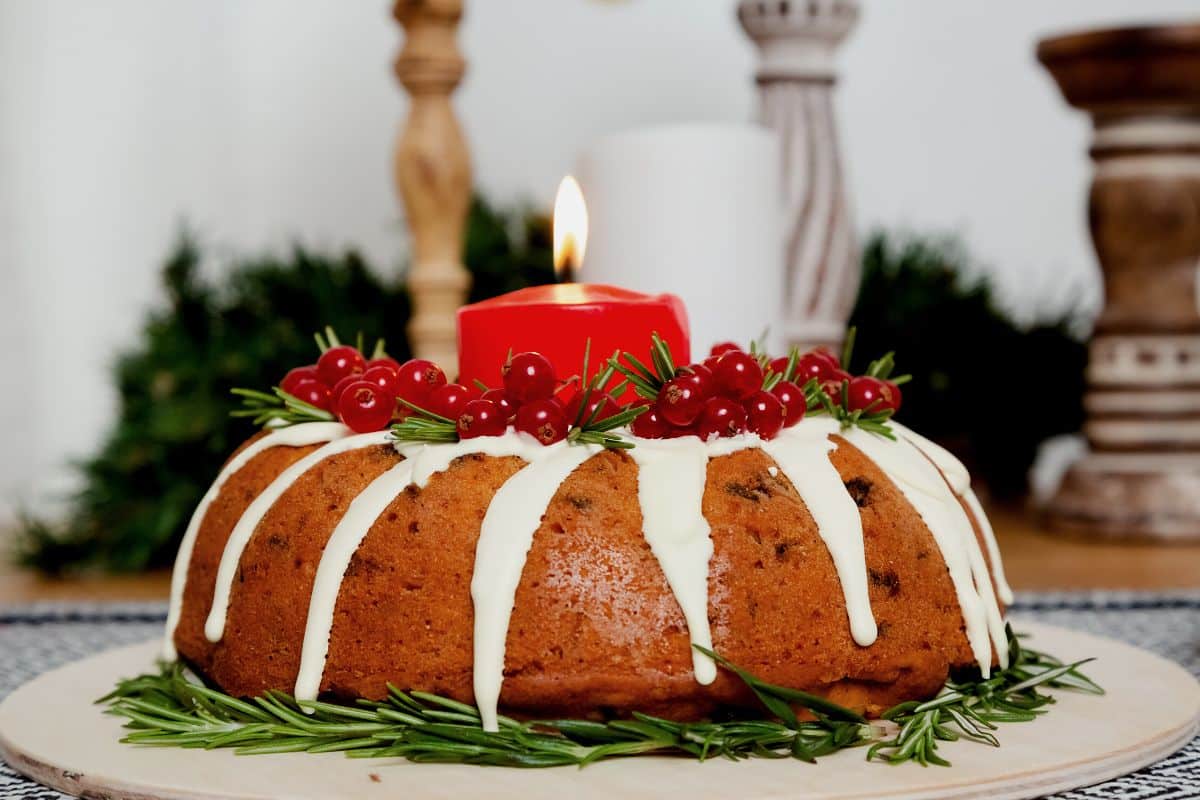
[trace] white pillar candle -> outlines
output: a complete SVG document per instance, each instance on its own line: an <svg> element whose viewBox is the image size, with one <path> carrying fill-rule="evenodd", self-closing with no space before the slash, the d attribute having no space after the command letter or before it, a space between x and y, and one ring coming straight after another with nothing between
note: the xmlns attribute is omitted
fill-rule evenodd
<svg viewBox="0 0 1200 800"><path fill-rule="evenodd" d="M730 339L744 345L768 331L767 345L779 353L783 282L778 144L774 133L757 125L696 123L656 127L612 135L596 142L581 155L576 170L588 207L590 231L587 254L577 279L591 283L607 283L649 293L672 292L682 297L689 312L694 359L706 355L712 343Z"/></svg>

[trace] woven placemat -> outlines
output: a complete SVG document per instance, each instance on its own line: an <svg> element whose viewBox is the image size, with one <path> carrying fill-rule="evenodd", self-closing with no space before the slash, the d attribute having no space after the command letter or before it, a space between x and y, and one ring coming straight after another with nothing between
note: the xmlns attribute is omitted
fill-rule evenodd
<svg viewBox="0 0 1200 800"><path fill-rule="evenodd" d="M0 607L0 698L43 671L116 646L138 642L160 634L166 611L163 604L43 604ZM1164 594L1109 592L1020 594L1011 612L1017 620L1024 617L1123 640L1174 660L1200 677L1200 591ZM1071 800L1118 798L1125 800L1177 800L1200 797L1200 737L1175 754L1137 773L1098 785L1053 796ZM0 763L0 800L59 800L66 796L30 782Z"/></svg>

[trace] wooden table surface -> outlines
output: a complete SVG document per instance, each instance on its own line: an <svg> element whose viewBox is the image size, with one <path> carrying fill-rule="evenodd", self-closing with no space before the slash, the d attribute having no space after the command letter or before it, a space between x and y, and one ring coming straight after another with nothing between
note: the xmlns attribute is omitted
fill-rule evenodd
<svg viewBox="0 0 1200 800"><path fill-rule="evenodd" d="M1200 588L1200 545L1122 544L1079 540L1047 532L1028 514L1012 510L992 510L991 517L998 536L1010 582L1016 590L1075 590L1096 588L1159 589ZM51 580L0 565L0 604L62 600L159 600L167 598L170 574L164 572L127 576L86 578L70 580Z"/></svg>

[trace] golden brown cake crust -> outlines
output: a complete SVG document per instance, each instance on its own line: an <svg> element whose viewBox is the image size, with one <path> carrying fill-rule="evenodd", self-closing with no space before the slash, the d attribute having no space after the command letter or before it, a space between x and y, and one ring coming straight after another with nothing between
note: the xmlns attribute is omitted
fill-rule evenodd
<svg viewBox="0 0 1200 800"><path fill-rule="evenodd" d="M901 493L873 462L839 436L831 460L861 510L871 605L880 630L876 644L861 648L851 638L840 581L817 527L794 488L762 450L745 450L710 460L702 506L715 544L709 574L709 614L715 649L768 681L816 692L873 715L902 700L933 695L951 667L973 663L953 585L932 535ZM521 578L508 631L501 709L527 716L605 716L640 711L685 719L753 701L739 681L722 671L715 683L703 687L693 678L687 627L657 562L642 534L636 465L620 451L606 451L586 461L560 486L538 528ZM322 691L341 698L382 698L389 683L473 702L471 574L489 565L473 563L480 525L495 491L524 464L519 458L461 457L422 488L403 491L377 520L353 558L338 595ZM214 646L202 636L222 548L240 513L274 476L314 448L272 447L229 478L199 529L175 643L185 658L232 695L293 690L315 572L322 550L347 505L371 480L401 459L390 447L378 446L332 456L311 469L286 492L259 524L241 559L223 640Z"/></svg>

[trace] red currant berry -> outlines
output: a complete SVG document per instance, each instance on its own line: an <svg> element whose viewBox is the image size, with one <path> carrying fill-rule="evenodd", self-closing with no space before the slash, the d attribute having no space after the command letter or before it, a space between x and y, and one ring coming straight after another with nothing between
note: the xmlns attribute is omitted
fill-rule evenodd
<svg viewBox="0 0 1200 800"><path fill-rule="evenodd" d="M346 388L362 379L362 375L348 375L340 380L330 391L330 410L337 412L340 406L340 399Z"/></svg>
<svg viewBox="0 0 1200 800"><path fill-rule="evenodd" d="M707 398L713 395L715 388L715 380L711 369L703 363L694 363L681 368L678 372L677 377L686 377L697 387L702 397Z"/></svg>
<svg viewBox="0 0 1200 800"><path fill-rule="evenodd" d="M782 401L772 393L760 390L752 395L744 403L747 429L765 440L773 439L779 432L784 425L786 412Z"/></svg>
<svg viewBox="0 0 1200 800"><path fill-rule="evenodd" d="M354 381L343 390L337 408L338 414L342 421L355 432L362 433L381 430L387 426L391 420L395 405L395 397L375 384L365 381Z"/></svg>
<svg viewBox="0 0 1200 800"><path fill-rule="evenodd" d="M296 385L303 380L309 380L320 381L317 371L316 365L309 365L291 369L279 383L279 387L285 392L294 396Z"/></svg>
<svg viewBox="0 0 1200 800"><path fill-rule="evenodd" d="M509 397L503 389L495 388L497 389L490 389L483 393L481 399L490 401L497 405L500 411L504 416L507 421L511 422L517 411L517 406Z"/></svg>
<svg viewBox="0 0 1200 800"><path fill-rule="evenodd" d="M566 419L573 424L577 418L581 426L591 422L598 422L612 416L620 411L618 404L610 395L605 392L592 391L588 397L587 403L580 414L585 393L579 393L572 397L566 408Z"/></svg>
<svg viewBox="0 0 1200 800"><path fill-rule="evenodd" d="M394 397L399 396L400 382L399 373L387 365L377 365L368 368L361 374L361 379L375 384Z"/></svg>
<svg viewBox="0 0 1200 800"><path fill-rule="evenodd" d="M331 410L331 395L329 387L320 381L312 379L303 379L293 387L294 391L289 393L300 400L323 410Z"/></svg>
<svg viewBox="0 0 1200 800"><path fill-rule="evenodd" d="M733 400L723 397L714 397L706 401L702 414L696 424L696 435L706 441L715 437L732 437L746 430L747 419L746 412L743 407Z"/></svg>
<svg viewBox="0 0 1200 800"><path fill-rule="evenodd" d="M522 404L517 412L515 426L518 431L531 435L543 445L549 445L567 438L568 422L567 415L560 403L552 398L545 398Z"/></svg>
<svg viewBox="0 0 1200 800"><path fill-rule="evenodd" d="M415 405L424 407L435 391L447 384L447 379L441 368L431 361L423 359L412 359L400 366L398 377L398 389L397 396Z"/></svg>
<svg viewBox="0 0 1200 800"><path fill-rule="evenodd" d="M838 370L843 369L839 357L833 354L824 347L817 347L810 351L811 354L826 361L832 369Z"/></svg>
<svg viewBox="0 0 1200 800"><path fill-rule="evenodd" d="M710 348L710 356L720 356L728 352L741 352L742 348L737 344L733 342L726 341L715 344Z"/></svg>
<svg viewBox="0 0 1200 800"><path fill-rule="evenodd" d="M772 392L781 402L785 410L784 427L790 427L798 423L805 415L807 408L807 403L803 390L792 381L781 381L773 388Z"/></svg>
<svg viewBox="0 0 1200 800"><path fill-rule="evenodd" d="M890 391L883 382L877 378L869 376L858 376L850 380L847 395L847 408L851 411L862 411L879 412L886 408L884 397L885 393L890 394Z"/></svg>
<svg viewBox="0 0 1200 800"><path fill-rule="evenodd" d="M437 388L429 394L424 409L450 420L456 420L470 401L477 399L478 395L466 386L459 384L447 384Z"/></svg>
<svg viewBox="0 0 1200 800"><path fill-rule="evenodd" d="M384 366L389 367L398 374L400 371L401 365L396 359L386 356L369 359L365 365L365 369L369 369L378 366Z"/></svg>
<svg viewBox="0 0 1200 800"><path fill-rule="evenodd" d="M729 351L722 356L714 371L714 377L718 393L737 400L743 400L761 388L763 380L763 371L757 360L748 354L740 351Z"/></svg>
<svg viewBox="0 0 1200 800"><path fill-rule="evenodd" d="M479 399L473 399L466 403L456 419L456 426L460 439L468 439L483 436L498 436L503 434L507 429L508 422L503 412L496 403L489 400Z"/></svg>
<svg viewBox="0 0 1200 800"><path fill-rule="evenodd" d="M554 366L546 357L536 352L517 353L502 369L504 386L509 396L521 404L535 400L552 398L557 382Z"/></svg>
<svg viewBox="0 0 1200 800"><path fill-rule="evenodd" d="M898 411L902 402L902 392L897 384L889 380L884 379L882 382L886 390L880 393L884 402L883 404L885 408L890 408L894 413Z"/></svg>
<svg viewBox="0 0 1200 800"><path fill-rule="evenodd" d="M659 393L657 403L660 414L665 421L674 426L688 426L697 419L703 409L704 400L695 384L688 377L679 377L666 382Z"/></svg>
<svg viewBox="0 0 1200 800"><path fill-rule="evenodd" d="M782 375L786 375L787 365L788 367L789 357L780 357L771 360L769 363L769 368L772 373Z"/></svg>
<svg viewBox="0 0 1200 800"><path fill-rule="evenodd" d="M809 380L814 378L819 382L823 382L833 377L835 373L839 368L828 360L827 355L822 351L811 351L799 357L793 377L794 382L802 385Z"/></svg>
<svg viewBox="0 0 1200 800"><path fill-rule="evenodd" d="M853 376L839 369L821 383L821 387L836 405L841 405L843 401L843 385L849 382Z"/></svg>
<svg viewBox="0 0 1200 800"><path fill-rule="evenodd" d="M643 401L649 408L633 419L630 425L630 429L634 436L649 439L658 439L665 438L671 433L671 426L661 416L656 405L647 401Z"/></svg>
<svg viewBox="0 0 1200 800"><path fill-rule="evenodd" d="M328 348L319 358L317 364L317 369L320 380L330 387L335 386L340 380L348 375L360 373L365 369L365 361L356 348L344 345Z"/></svg>

